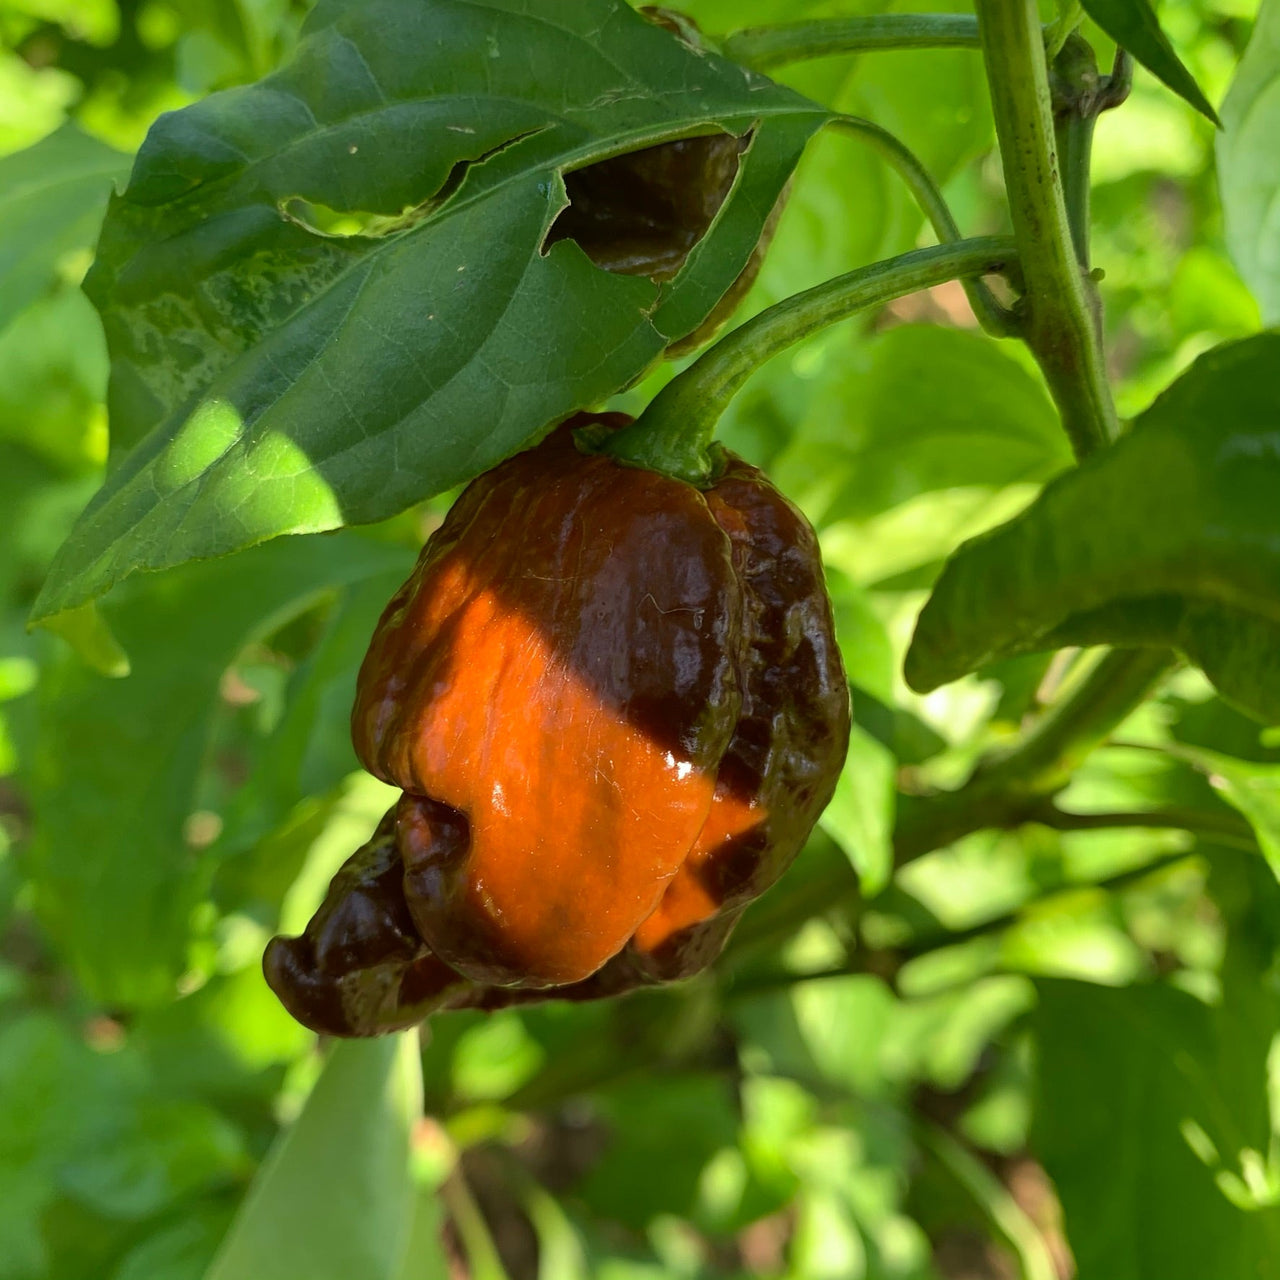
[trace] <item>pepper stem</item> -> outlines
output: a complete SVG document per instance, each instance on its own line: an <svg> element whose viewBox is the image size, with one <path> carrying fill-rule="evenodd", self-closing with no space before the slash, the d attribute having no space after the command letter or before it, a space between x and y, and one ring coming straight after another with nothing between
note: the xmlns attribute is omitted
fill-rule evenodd
<svg viewBox="0 0 1280 1280"><path fill-rule="evenodd" d="M719 461L711 439L719 419L738 390L763 363L800 340L855 313L951 280L1004 272L1016 259L1014 244L1010 237L980 237L917 250L843 274L767 308L720 340L662 390L636 421L601 442L586 439L579 442L624 464L657 471L702 488L714 480Z"/></svg>

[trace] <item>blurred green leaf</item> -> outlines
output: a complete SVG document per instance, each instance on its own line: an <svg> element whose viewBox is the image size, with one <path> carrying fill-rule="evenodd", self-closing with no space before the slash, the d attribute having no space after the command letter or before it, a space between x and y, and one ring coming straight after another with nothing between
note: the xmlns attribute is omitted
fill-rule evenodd
<svg viewBox="0 0 1280 1280"><path fill-rule="evenodd" d="M1223 105L1223 131L1217 139L1217 166L1228 246L1244 278L1258 300L1267 324L1280 323L1280 86L1280 4L1275 0L1262 0L1251 39Z"/></svg>
<svg viewBox="0 0 1280 1280"><path fill-rule="evenodd" d="M1271 1135L1265 1086L1267 1056L1280 1012L1274 993L1254 975L1240 973L1216 1008L1165 985L1109 990L1063 982L1040 981L1040 1004L1034 1016L1038 1063L1032 1146L1053 1179L1065 1209L1067 1232L1081 1278L1123 1275L1128 1280L1202 1280L1209 1276L1273 1277L1280 1273L1280 1209L1274 1205L1243 1213L1222 1191L1224 1176L1240 1181L1240 1160L1248 1150L1267 1152Z"/></svg>
<svg viewBox="0 0 1280 1280"><path fill-rule="evenodd" d="M891 749L855 720L851 730L849 750L834 796L821 817L823 827L848 855L866 895L875 895L887 882L892 866L892 831L894 818L896 761ZM894 657L889 637L863 591L843 574L829 568L826 579L832 599L838 641L849 678L854 684L866 686L887 701L892 699Z"/></svg>
<svg viewBox="0 0 1280 1280"><path fill-rule="evenodd" d="M378 520L482 472L568 412L606 396L639 375L669 341L694 329L741 270L804 143L826 113L796 94L686 45L615 0L590 0L569 10L545 0L520 13L501 4L333 3L316 9L292 63L259 85L218 95L158 121L141 150L126 194L112 200L88 290L103 313L112 359L113 457L133 445L64 547L35 612L41 618L95 595L128 573L237 550L276 535ZM715 125L755 134L726 207L669 285L600 270L569 240L544 248L550 224L566 202L563 171ZM347 216L402 220L390 228L345 235L321 231L298 201ZM429 17L441 35L424 43L419 25Z"/></svg>
<svg viewBox="0 0 1280 1280"><path fill-rule="evenodd" d="M322 795L359 767L350 741L350 714L355 692L356 674L381 611L413 566L413 554L406 550L398 557L389 547L385 556L395 567L355 583L341 592L318 645L289 680L284 712L274 730L254 744L246 783L232 795L217 852L226 857L250 846L274 829L302 797Z"/></svg>
<svg viewBox="0 0 1280 1280"><path fill-rule="evenodd" d="M820 525L842 520L864 520L928 492L980 485L996 487L1046 479L1070 464L1070 454L1050 400L1041 382L1000 343L979 333L938 327L902 326L880 335L852 360L811 409L793 445L780 458L775 469L778 482Z"/></svg>
<svg viewBox="0 0 1280 1280"><path fill-rule="evenodd" d="M410 1237L414 1197L409 1160L411 1132L421 1108L417 1037L411 1032L372 1040L336 1042L303 1111L264 1164L205 1279L214 1280L396 1280Z"/></svg>
<svg viewBox="0 0 1280 1280"><path fill-rule="evenodd" d="M69 653L52 663L40 685L40 728L28 784L41 818L30 852L30 871L42 917L86 988L98 998L124 1007L165 1001L187 962L193 910L206 890L214 867L184 837L184 825L195 807L196 788L222 673L249 638L267 630L332 586L377 574L400 562L396 551L354 536L284 540L231 559L202 564L140 582L103 607L108 623L132 658L133 674L126 680L108 680L90 671Z"/></svg>
<svg viewBox="0 0 1280 1280"><path fill-rule="evenodd" d="M20 443L67 473L102 467L106 453L106 425L103 404L107 379L107 359L101 324L90 303L78 288L65 286L34 301L0 335L0 438Z"/></svg>
<svg viewBox="0 0 1280 1280"><path fill-rule="evenodd" d="M670 1213L687 1216L694 1205L700 1174L717 1151L736 1142L737 1124L729 1082L721 1076L685 1074L641 1077L615 1086L597 1095L600 1116L610 1133L606 1151L580 1185L577 1192L594 1213L637 1229L643 1229L657 1214Z"/></svg>
<svg viewBox="0 0 1280 1280"><path fill-rule="evenodd" d="M1179 748L1179 754L1191 760L1208 774L1210 783L1218 793L1250 821L1258 840L1258 844L1273 872L1280 879L1280 765L1254 762L1236 759L1221 753L1197 749Z"/></svg>
<svg viewBox="0 0 1280 1280"><path fill-rule="evenodd" d="M127 1041L110 1052L95 1052L68 1022L46 1011L28 1013L0 1024L0 1240L0 1274L6 1280L45 1275L64 1242L57 1239L55 1211L89 1213L137 1221L167 1210L198 1193L224 1188L245 1171L247 1159L239 1131L207 1105L189 1099L157 1098L157 1079ZM111 1235L100 1228L85 1255L98 1260Z"/></svg>
<svg viewBox="0 0 1280 1280"><path fill-rule="evenodd" d="M1148 0L1081 0L1083 8L1103 30L1170 88L1215 124L1219 123L1217 115L1190 73L1181 61L1161 27L1155 13Z"/></svg>
<svg viewBox="0 0 1280 1280"><path fill-rule="evenodd" d="M11 322L19 313L49 289L71 257L82 254L81 271L88 265L88 251L94 246L113 181L123 181L128 171L128 157L69 124L23 151L0 158L0 330Z"/></svg>
<svg viewBox="0 0 1280 1280"><path fill-rule="evenodd" d="M1176 645L1198 664L1223 695L1267 722L1280 721L1280 457L1280 385L1274 375L1280 356L1280 335L1264 334L1207 353L1151 407L1116 445L1053 482L1021 516L963 547L952 557L920 617L904 668L911 687L925 692L1002 656L1071 644Z"/></svg>
<svg viewBox="0 0 1280 1280"><path fill-rule="evenodd" d="M82 86L76 77L59 67L34 67L15 52L0 46L0 156L28 147L58 128L66 118L67 110L79 95Z"/></svg>

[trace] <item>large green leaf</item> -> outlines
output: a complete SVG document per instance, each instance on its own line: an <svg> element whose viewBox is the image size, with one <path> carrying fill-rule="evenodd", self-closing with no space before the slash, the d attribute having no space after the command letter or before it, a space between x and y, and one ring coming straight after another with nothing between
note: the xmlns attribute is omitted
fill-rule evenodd
<svg viewBox="0 0 1280 1280"><path fill-rule="evenodd" d="M380 0L366 5L332 0L317 7L294 59L279 73L160 119L142 148L127 191L111 203L88 288L104 317L113 364L110 404L116 467L59 556L35 612L37 619L73 607L131 572L233 551L275 536L379 519L489 468L565 414L614 393L702 320L742 269L803 145L826 113L790 90L689 46L615 0ZM545 247L550 226L567 202L563 174L609 157L716 128L753 136L731 195L678 274L667 283L601 270L568 238ZM345 217L357 233L337 234Z"/></svg>
<svg viewBox="0 0 1280 1280"><path fill-rule="evenodd" d="M1082 0L1082 7L1106 33L1170 88L1214 123L1218 123L1218 117L1188 70L1180 60L1162 29L1149 0Z"/></svg>
<svg viewBox="0 0 1280 1280"><path fill-rule="evenodd" d="M1022 515L961 547L948 563L919 619L904 670L912 687L925 692L1000 657L1067 644L1174 645L1202 667L1223 695L1264 720L1280 722L1280 377L1280 334L1268 333L1208 352L1146 411L1116 445L1050 484Z"/></svg>
<svg viewBox="0 0 1280 1280"><path fill-rule="evenodd" d="M293 539L228 560L202 564L143 581L104 609L111 626L130 651L134 674L123 680L107 680L84 667L70 652L52 664L40 686L39 730L28 787L40 818L28 859L39 908L64 957L93 995L118 1007L164 1001L185 966L193 912L212 875L210 861L184 840L184 825L196 806L196 791L222 674L243 645L329 588L383 571L400 560L395 551L350 533L341 537Z"/></svg>
<svg viewBox="0 0 1280 1280"><path fill-rule="evenodd" d="M214 1280L396 1280L410 1239L415 1187L410 1170L410 1137L422 1107L417 1036L411 1032L376 1040L337 1042L301 1115L265 1162L205 1279Z"/></svg>
<svg viewBox="0 0 1280 1280"><path fill-rule="evenodd" d="M1228 247L1241 273L1260 304L1267 323L1280 323L1280 2L1263 0L1252 36L1222 107L1223 129L1217 140L1217 164Z"/></svg>
<svg viewBox="0 0 1280 1280"><path fill-rule="evenodd" d="M1258 1183L1272 1141L1267 1102L1267 1060L1278 1012L1274 993L1257 972L1239 975L1220 1004L1213 1008L1169 986L1141 986L1112 990L1066 982L1042 981L1034 1025L1038 1046L1037 1093L1031 1147L1044 1164L1061 1196L1079 1280L1203 1280L1207 1277L1247 1277L1264 1280L1280 1275L1280 1211ZM1262 1196L1254 1206L1250 1186Z"/></svg>
<svg viewBox="0 0 1280 1280"><path fill-rule="evenodd" d="M113 182L127 174L128 157L68 124L26 150L0 159L0 328L6 326L21 310L38 298L57 277L59 266L72 254L92 248Z"/></svg>
<svg viewBox="0 0 1280 1280"><path fill-rule="evenodd" d="M1000 343L979 333L933 326L900 326L881 335L840 363L840 371L810 406L800 432L773 468L779 483L823 527L845 520L860 522L925 493L971 486L996 487L1047 479L1070 464L1070 454L1044 385Z"/></svg>

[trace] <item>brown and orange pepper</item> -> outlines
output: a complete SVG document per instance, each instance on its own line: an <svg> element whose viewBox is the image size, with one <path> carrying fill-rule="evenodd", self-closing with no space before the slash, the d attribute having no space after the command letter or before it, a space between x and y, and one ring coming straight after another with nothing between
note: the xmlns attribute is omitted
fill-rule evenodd
<svg viewBox="0 0 1280 1280"><path fill-rule="evenodd" d="M626 422L619 414L564 423L541 444L480 477L463 493L384 612L361 669L352 720L355 748L366 768L404 793L371 840L344 866L302 938L273 940L265 959L268 980L291 1012L308 1026L335 1035L369 1035L412 1024L437 1008L497 1006L541 998L590 999L689 975L713 961L745 906L774 882L797 854L833 791L848 746L849 702L814 534L802 515L754 468L733 456L706 490L578 450L574 427Z"/></svg>

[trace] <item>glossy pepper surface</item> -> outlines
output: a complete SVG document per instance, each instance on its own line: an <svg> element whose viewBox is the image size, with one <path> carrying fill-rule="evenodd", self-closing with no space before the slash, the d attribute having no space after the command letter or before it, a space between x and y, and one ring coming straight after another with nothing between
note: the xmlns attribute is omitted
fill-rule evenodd
<svg viewBox="0 0 1280 1280"><path fill-rule="evenodd" d="M611 415L566 423L540 445L477 479L461 496L382 615L360 673L352 723L356 750L367 769L404 792L393 816L339 876L305 938L273 944L267 973L302 1021L349 1022L338 1034L369 1034L429 1006L494 1005L541 997L590 998L693 973L715 957L742 909L787 868L831 795L848 745L849 706L814 534L802 516L758 471L734 457L706 490L577 450L572 427L625 420ZM297 994L306 987L311 1005L346 982L342 1016L307 1018ZM335 919L347 921L347 961L332 946Z"/></svg>

